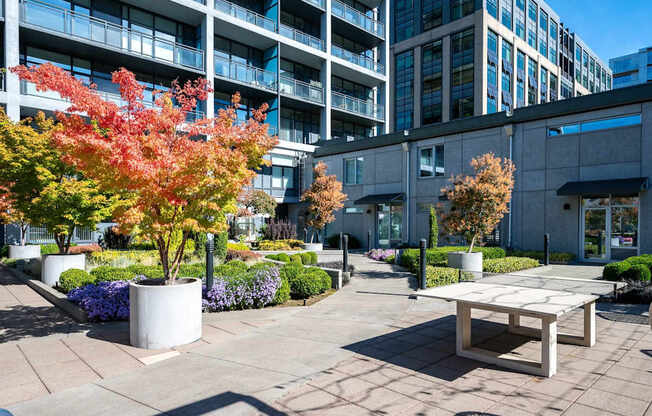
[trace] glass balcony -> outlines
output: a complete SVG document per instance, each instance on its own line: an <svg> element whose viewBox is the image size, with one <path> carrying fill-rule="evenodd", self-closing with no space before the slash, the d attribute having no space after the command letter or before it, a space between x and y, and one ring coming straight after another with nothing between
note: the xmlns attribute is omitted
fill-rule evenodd
<svg viewBox="0 0 652 416"><path fill-rule="evenodd" d="M279 88L281 93L284 94L304 99L321 104L324 102L323 95L323 88L311 85L311 84L287 77L282 76L280 77Z"/></svg>
<svg viewBox="0 0 652 416"><path fill-rule="evenodd" d="M204 56L201 50L143 33L131 30L97 18L77 13L34 0L21 0L21 22L81 38L130 52L135 54L200 70L204 70Z"/></svg>
<svg viewBox="0 0 652 416"><path fill-rule="evenodd" d="M362 29L384 39L384 24L381 22L367 16L361 12L338 0L332 0L331 10L333 14Z"/></svg>
<svg viewBox="0 0 652 416"><path fill-rule="evenodd" d="M385 73L385 69L383 65L364 55L358 54L347 50L335 45L331 45L331 52L333 56L343 59L354 64L384 75Z"/></svg>
<svg viewBox="0 0 652 416"><path fill-rule="evenodd" d="M268 30L274 32L276 31L276 23L271 19L245 8L224 0L215 0L214 6L216 10L234 17L239 20L247 22Z"/></svg>
<svg viewBox="0 0 652 416"><path fill-rule="evenodd" d="M324 51L325 49L325 45L324 41L316 37L309 35L291 27L286 25L280 24L279 29L279 33L283 36L296 41L313 48Z"/></svg>
<svg viewBox="0 0 652 416"><path fill-rule="evenodd" d="M271 91L276 92L277 88L276 77L275 73L241 63L231 61L221 56L215 55L215 76L237 81L256 87L265 89Z"/></svg>
<svg viewBox="0 0 652 416"><path fill-rule="evenodd" d="M34 96L68 102L68 100L63 99L57 92L51 91L37 91L35 84L24 80L20 80L21 94L26 95ZM119 106L124 106L128 103L123 100L119 94L105 91L98 90L97 92L100 96L102 98L107 101L112 102ZM204 112L197 109L195 109L186 113L186 121L193 122L198 120L204 117ZM155 108L155 105L153 101L141 100L140 102L147 108Z"/></svg>
<svg viewBox="0 0 652 416"><path fill-rule="evenodd" d="M333 91L332 93L332 107L352 113L380 120L384 120L384 107L377 104L370 100L364 100L337 92Z"/></svg>
<svg viewBox="0 0 652 416"><path fill-rule="evenodd" d="M325 4L324 0L302 0L304 1L314 5L322 10L325 9Z"/></svg>

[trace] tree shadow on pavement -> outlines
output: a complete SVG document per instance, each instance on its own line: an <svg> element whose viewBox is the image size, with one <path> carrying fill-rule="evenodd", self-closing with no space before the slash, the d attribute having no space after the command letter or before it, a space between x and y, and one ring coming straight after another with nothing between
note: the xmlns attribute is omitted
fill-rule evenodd
<svg viewBox="0 0 652 416"><path fill-rule="evenodd" d="M90 325L77 323L53 306L38 306L16 305L0 309L0 344L11 341L19 341L25 338L43 337L56 334L67 334L86 331Z"/></svg>
<svg viewBox="0 0 652 416"><path fill-rule="evenodd" d="M190 416L208 414L217 414L213 413L223 408L224 410L224 414L232 414L230 409L225 409L232 405L242 403L247 405L246 407L256 409L258 415L273 416L287 416L287 413L278 410L270 406L264 402L252 396L229 391L169 410L161 413L160 415L173 416ZM243 412L236 412L240 414Z"/></svg>

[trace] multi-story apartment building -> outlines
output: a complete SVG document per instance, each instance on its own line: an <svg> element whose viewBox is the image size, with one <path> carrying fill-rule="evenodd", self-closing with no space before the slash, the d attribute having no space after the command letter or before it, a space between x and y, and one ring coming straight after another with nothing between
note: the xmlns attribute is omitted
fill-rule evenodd
<svg viewBox="0 0 652 416"><path fill-rule="evenodd" d="M609 65L613 73L613 88L620 88L652 82L652 47L647 47L639 50L638 52L610 59Z"/></svg>
<svg viewBox="0 0 652 416"><path fill-rule="evenodd" d="M392 3L391 18L391 64L390 130L405 130L461 118L497 112L611 89L611 71L581 39L561 22L560 17L542 0L398 0Z"/></svg>
<svg viewBox="0 0 652 416"><path fill-rule="evenodd" d="M95 83L103 94L119 99L116 88L110 81L110 73L120 67L130 69L150 90L167 88L173 79L186 80L204 76L213 83L215 91L197 112L211 117L230 102L230 96L238 90L242 97L237 117L243 121L251 115L251 109L265 103L269 104L267 120L273 133L278 135L279 144L270 154L271 166L264 168L254 182L254 187L265 190L279 202L282 215L298 200L302 182L299 166L320 141L341 137L353 139L386 133L387 83L388 30L389 0L196 0L123 1L115 0L4 0L2 14L2 54L5 67L52 62L82 79ZM37 92L33 86L19 81L15 75L7 73L3 81L0 103L14 120L40 111L64 110L67 106L56 94ZM152 102L151 94L144 100Z"/></svg>

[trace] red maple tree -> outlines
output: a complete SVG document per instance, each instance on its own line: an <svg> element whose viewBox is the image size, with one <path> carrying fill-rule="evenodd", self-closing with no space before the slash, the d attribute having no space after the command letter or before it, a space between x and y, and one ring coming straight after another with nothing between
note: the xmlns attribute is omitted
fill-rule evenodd
<svg viewBox="0 0 652 416"><path fill-rule="evenodd" d="M89 87L63 70L50 64L33 67L18 66L11 69L22 79L34 83L39 91L53 90L71 103L66 113L58 112L57 117L60 125L53 134L55 145L63 151L65 161L75 167L86 177L93 179L104 190L121 195L125 201L113 213L123 233L134 233L154 243L158 250L165 277L172 285L177 276L186 242L191 232L219 233L226 229L225 214L235 212L237 196L255 175L254 170L264 164L263 156L277 143L276 138L270 136L264 123L267 105L253 111L253 118L238 124L234 107L219 111L218 117L187 121L187 114L193 112L212 89L204 78L182 84L175 81L168 92L155 92L154 106L146 106L143 102L145 87L136 80L134 74L123 68L112 74L112 81L118 85L124 106L100 97L93 84ZM182 232L182 240L176 251L170 247L173 235ZM232 104L236 107L241 98L235 93Z"/></svg>

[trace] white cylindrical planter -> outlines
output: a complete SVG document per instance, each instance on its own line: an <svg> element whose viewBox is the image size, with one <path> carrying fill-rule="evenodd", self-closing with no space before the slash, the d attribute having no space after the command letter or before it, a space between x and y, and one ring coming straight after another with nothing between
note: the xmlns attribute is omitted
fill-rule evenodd
<svg viewBox="0 0 652 416"><path fill-rule="evenodd" d="M466 252L448 252L448 267L459 269L464 271L477 272L482 272L483 268L483 257L482 252L474 252L470 253Z"/></svg>
<svg viewBox="0 0 652 416"><path fill-rule="evenodd" d="M40 245L9 245L9 259L26 259L37 258L41 256L41 249Z"/></svg>
<svg viewBox="0 0 652 416"><path fill-rule="evenodd" d="M162 279L154 279L135 282L130 282L129 291L130 315L130 344L136 347L150 349L164 349L193 342L202 337L202 284L200 279L176 279L175 285L164 285Z"/></svg>
<svg viewBox="0 0 652 416"><path fill-rule="evenodd" d="M41 267L41 281L47 285L53 287L58 284L60 275L65 271L71 269L78 269L85 270L85 262L86 258L85 254L51 254L43 256Z"/></svg>
<svg viewBox="0 0 652 416"><path fill-rule="evenodd" d="M323 243L304 243L302 246L304 250L311 251L323 251Z"/></svg>

